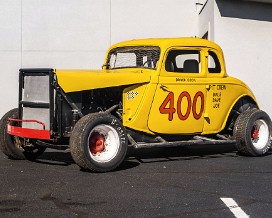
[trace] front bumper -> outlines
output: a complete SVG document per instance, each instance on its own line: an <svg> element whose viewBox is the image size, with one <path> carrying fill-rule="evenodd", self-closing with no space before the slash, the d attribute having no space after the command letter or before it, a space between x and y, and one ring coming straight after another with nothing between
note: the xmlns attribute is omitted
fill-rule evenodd
<svg viewBox="0 0 272 218"><path fill-rule="evenodd" d="M11 135L18 136L24 138L42 139L46 140L50 140L50 130L46 130L45 128L45 124L39 121L35 120L24 120L8 118L7 129L7 133ZM11 123L11 121L16 122L34 122L42 125L42 129L38 129L24 128L17 126L13 126Z"/></svg>

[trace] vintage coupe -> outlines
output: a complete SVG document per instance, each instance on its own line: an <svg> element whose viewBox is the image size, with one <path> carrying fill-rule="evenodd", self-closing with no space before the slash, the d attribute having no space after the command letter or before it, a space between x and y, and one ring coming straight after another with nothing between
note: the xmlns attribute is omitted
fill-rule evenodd
<svg viewBox="0 0 272 218"><path fill-rule="evenodd" d="M210 144L235 143L237 149L241 154L251 156L260 156L266 154L270 147L271 121L268 115L259 109L255 97L249 88L241 81L227 75L222 51L220 47L214 43L207 40L196 38L169 38L165 39L148 39L127 41L110 46L102 70L55 70L50 68L40 69L20 69L19 84L19 102L18 107L6 113L0 121L0 148L10 159L34 159L43 153L47 147L60 149L69 147L74 161L81 169L97 172L106 172L116 169L122 162L126 155L128 145L137 148L145 148L167 146L179 146L197 144Z"/></svg>

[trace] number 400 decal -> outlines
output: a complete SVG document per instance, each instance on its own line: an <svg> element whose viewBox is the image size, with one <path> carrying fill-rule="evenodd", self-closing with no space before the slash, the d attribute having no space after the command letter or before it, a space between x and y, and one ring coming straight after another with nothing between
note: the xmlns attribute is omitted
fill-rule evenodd
<svg viewBox="0 0 272 218"><path fill-rule="evenodd" d="M163 114L168 114L168 120L171 121L173 120L173 115L176 111L180 120L186 120L189 116L192 110L193 116L196 120L200 119L204 110L204 94L200 91L198 91L195 95L193 99L193 103L190 95L186 90L179 95L177 102L177 108L174 107L174 93L172 92L169 93L161 105L159 109L160 113ZM182 102L184 98L186 98L188 103L186 113L184 114L182 113L181 108ZM199 112L197 112L196 106L199 98L200 98L201 104ZM170 105L167 107L168 103Z"/></svg>

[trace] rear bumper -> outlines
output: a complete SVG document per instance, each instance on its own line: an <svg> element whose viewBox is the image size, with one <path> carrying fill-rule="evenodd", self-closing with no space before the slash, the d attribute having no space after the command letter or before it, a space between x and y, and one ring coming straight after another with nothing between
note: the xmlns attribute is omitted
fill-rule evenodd
<svg viewBox="0 0 272 218"><path fill-rule="evenodd" d="M25 138L42 139L46 140L50 140L50 130L45 130L45 126L44 123L41 122L36 120L25 120L13 119L9 118L8 120L7 129L7 133L11 135L17 136ZM43 129L36 129L24 128L16 126L12 126L11 123L11 121L22 122L35 122L41 124L43 127Z"/></svg>

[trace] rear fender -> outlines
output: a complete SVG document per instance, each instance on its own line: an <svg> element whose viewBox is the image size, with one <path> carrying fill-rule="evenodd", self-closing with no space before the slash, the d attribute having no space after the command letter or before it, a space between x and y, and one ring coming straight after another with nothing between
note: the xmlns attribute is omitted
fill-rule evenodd
<svg viewBox="0 0 272 218"><path fill-rule="evenodd" d="M250 108L259 108L259 107L256 101L251 96L247 95L242 95L244 96L241 96L234 101L228 112L228 116L226 116L226 118L224 122L224 131L232 130L233 127L237 118L240 114L244 112Z"/></svg>

